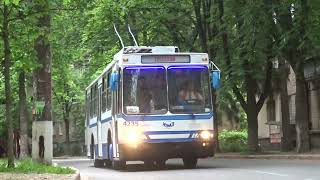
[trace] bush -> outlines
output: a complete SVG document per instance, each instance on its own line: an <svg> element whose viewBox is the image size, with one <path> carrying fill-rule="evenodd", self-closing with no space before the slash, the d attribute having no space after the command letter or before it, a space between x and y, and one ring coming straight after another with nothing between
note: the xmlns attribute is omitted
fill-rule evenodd
<svg viewBox="0 0 320 180"><path fill-rule="evenodd" d="M61 174L72 174L76 172L72 169L68 167L63 167L47 165L32 161L31 159L21 160L22 161L15 160L15 168L7 168L7 159L0 159L0 172L22 173L42 173Z"/></svg>
<svg viewBox="0 0 320 180"><path fill-rule="evenodd" d="M247 131L245 130L223 130L223 131L219 133L219 142L220 150L223 152L243 152L247 150Z"/></svg>

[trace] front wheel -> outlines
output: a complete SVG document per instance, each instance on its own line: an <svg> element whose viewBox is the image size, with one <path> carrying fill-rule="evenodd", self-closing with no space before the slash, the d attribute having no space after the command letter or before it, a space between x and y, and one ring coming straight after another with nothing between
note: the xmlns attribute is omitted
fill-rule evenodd
<svg viewBox="0 0 320 180"><path fill-rule="evenodd" d="M156 168L159 169L164 169L165 168L166 160L162 159L160 160L156 160Z"/></svg>
<svg viewBox="0 0 320 180"><path fill-rule="evenodd" d="M94 167L104 167L104 161L100 159L94 159Z"/></svg>
<svg viewBox="0 0 320 180"><path fill-rule="evenodd" d="M188 158L183 158L184 167L188 169L192 169L196 168L197 163L198 159L194 157L186 157Z"/></svg>

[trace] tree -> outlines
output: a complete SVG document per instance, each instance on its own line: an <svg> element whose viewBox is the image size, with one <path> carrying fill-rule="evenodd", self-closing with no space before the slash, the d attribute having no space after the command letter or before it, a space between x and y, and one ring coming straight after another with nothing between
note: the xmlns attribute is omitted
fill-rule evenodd
<svg viewBox="0 0 320 180"><path fill-rule="evenodd" d="M301 0L294 3L290 1L275 1L275 17L278 23L276 24L278 28L278 34L284 34L279 37L279 46L281 50L281 56L287 60L293 69L295 74L296 84L295 106L296 112L296 130L297 136L296 140L297 152L306 152L310 150L309 125L308 89L303 70L305 60L312 58L319 57L319 48L317 44L319 41L319 33L314 33L319 27L319 23L316 22L319 20L318 4L314 1Z"/></svg>
<svg viewBox="0 0 320 180"><path fill-rule="evenodd" d="M44 107L43 112L37 117L37 120L52 121L52 115L51 92L52 92L51 85L51 59L52 57L51 52L51 48L49 38L51 21L51 17L49 9L49 1L44 0L46 1L38 0L35 8L40 14L37 20L37 25L40 31L39 35L35 41L34 48L36 52L38 63L42 66L34 71L34 85L36 90L34 100L36 101L40 101L44 102Z"/></svg>
<svg viewBox="0 0 320 180"><path fill-rule="evenodd" d="M5 89L6 101L5 99L6 105L6 118L8 126L8 149L7 147L8 155L8 167L14 167L13 145L13 127L11 110L12 102L11 93L10 76L11 56L10 44L9 35L9 18L10 10L9 12L10 7L7 3L3 2L2 14L3 18L2 27L2 36L4 47L4 65L5 63L4 69L5 85Z"/></svg>
<svg viewBox="0 0 320 180"><path fill-rule="evenodd" d="M4 5L6 5L10 9L7 15L7 22L10 26L10 30L8 27L7 31L9 45L10 59L14 60L10 65L12 72L10 76L13 81L10 84L12 90L10 94L11 94L11 103L12 107L15 107L16 101L16 95L17 79L16 74L23 72L22 76L18 79L19 85L19 108L12 108L13 109L17 112L15 109L20 109L20 129L21 137L20 141L21 153L21 158L25 158L28 154L27 139L28 139L27 135L28 133L27 108L25 92L25 87L23 75L27 69L27 67L30 68L30 64L32 64L32 60L28 59L30 54L26 47L30 37L30 26L25 25L27 21L20 21L27 17L23 15L24 11L29 8L27 3L23 2L23 3L18 0L13 1L4 1ZM18 36L20 38L15 38ZM12 114L14 115L17 113ZM15 118L11 119L14 120ZM2 22L5 23L5 21Z"/></svg>
<svg viewBox="0 0 320 180"><path fill-rule="evenodd" d="M24 158L28 157L29 152L28 147L28 115L27 104L25 88L25 72L22 70L19 75L19 98L20 124L20 140L21 138L20 145L20 151L21 149L20 158L22 159L26 159Z"/></svg>
<svg viewBox="0 0 320 180"><path fill-rule="evenodd" d="M271 31L270 22L273 19L268 19L268 14L264 11L260 11L260 9L264 9L264 4L261 2L236 2L233 4L232 2L220 0L219 2L219 15L221 31L222 47L221 58L225 59L225 68L227 83L226 85L231 86L233 92L247 115L248 127L248 151L255 152L259 150L258 143L258 121L257 117L270 91L272 74L273 44L268 35ZM259 68L259 72L255 71ZM228 8L225 7L227 3ZM227 18L228 23L225 22Z"/></svg>
<svg viewBox="0 0 320 180"><path fill-rule="evenodd" d="M280 88L281 108L281 115L282 125L281 123L283 138L282 136L281 146L281 150L284 151L289 151L291 148L291 132L290 123L289 104L289 100L287 87L288 81L288 75L290 70L288 67L288 63L287 65L286 61L282 58L279 59L280 80Z"/></svg>
<svg viewBox="0 0 320 180"><path fill-rule="evenodd" d="M212 0L206 1L208 0L192 0L194 9L197 33L199 35L199 39L202 51L209 53L210 61L214 62L216 55L216 50L212 44L214 40L215 37L217 36L218 30L214 21L213 20L215 17L216 13L214 10L216 3ZM217 106L218 108L217 99L217 95L216 90L212 89L211 96L212 94L212 98L214 117L214 140L216 143L216 151L221 151L219 150L218 127L218 119Z"/></svg>

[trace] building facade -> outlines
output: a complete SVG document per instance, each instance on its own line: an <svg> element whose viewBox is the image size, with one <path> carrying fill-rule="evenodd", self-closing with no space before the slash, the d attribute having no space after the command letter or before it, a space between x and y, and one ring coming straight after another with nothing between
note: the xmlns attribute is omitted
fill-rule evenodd
<svg viewBox="0 0 320 180"><path fill-rule="evenodd" d="M262 150L279 150L280 148L282 135L281 124L282 120L281 111L281 100L279 91L273 91L272 95L266 100L258 116L258 134L260 146ZM320 149L320 62L313 60L308 60L304 68L304 74L307 81L308 89L308 104L307 104L309 111L308 117L309 121L309 125L310 143L312 149ZM287 83L289 109L290 121L290 129L292 136L291 138L292 146L295 147L295 114L296 116L295 102L296 84L294 70L290 67Z"/></svg>

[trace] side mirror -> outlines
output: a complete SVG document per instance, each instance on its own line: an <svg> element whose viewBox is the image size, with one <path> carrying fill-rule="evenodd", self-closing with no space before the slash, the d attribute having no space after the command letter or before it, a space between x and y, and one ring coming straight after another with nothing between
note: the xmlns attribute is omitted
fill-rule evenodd
<svg viewBox="0 0 320 180"><path fill-rule="evenodd" d="M215 71L211 71L211 77L212 83L211 81L212 88L216 90L220 88L221 83L220 74L221 72L218 70L213 70Z"/></svg>
<svg viewBox="0 0 320 180"><path fill-rule="evenodd" d="M109 82L110 80L109 84L111 91L116 91L118 88L119 74L116 72L112 72L111 75L110 79Z"/></svg>

